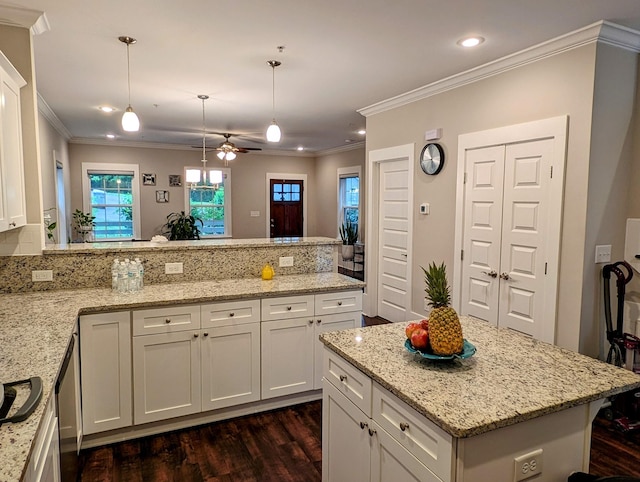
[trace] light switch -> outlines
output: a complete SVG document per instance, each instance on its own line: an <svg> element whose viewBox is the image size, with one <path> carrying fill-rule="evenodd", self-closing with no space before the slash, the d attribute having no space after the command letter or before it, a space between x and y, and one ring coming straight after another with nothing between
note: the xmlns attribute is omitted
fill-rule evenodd
<svg viewBox="0 0 640 482"><path fill-rule="evenodd" d="M595 264L605 263L609 263L611 260L611 245L597 245L595 251Z"/></svg>

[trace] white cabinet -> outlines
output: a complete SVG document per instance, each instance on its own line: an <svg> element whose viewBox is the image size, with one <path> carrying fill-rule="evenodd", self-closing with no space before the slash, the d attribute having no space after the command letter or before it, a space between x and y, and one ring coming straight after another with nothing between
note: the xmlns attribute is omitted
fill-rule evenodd
<svg viewBox="0 0 640 482"><path fill-rule="evenodd" d="M0 232L26 225L26 211L21 119L20 88L27 84L24 80L4 55L0 51Z"/></svg>
<svg viewBox="0 0 640 482"><path fill-rule="evenodd" d="M82 397L82 427L85 435L128 426L132 424L132 389L131 366L131 316L129 311L84 315L80 317L80 353Z"/></svg>
<svg viewBox="0 0 640 482"><path fill-rule="evenodd" d="M452 449L453 445L452 437L427 420L386 390L374 383L364 374L331 352L326 350L324 363L323 408L323 481L405 481L450 482L453 457Z"/></svg>
<svg viewBox="0 0 640 482"><path fill-rule="evenodd" d="M322 344L318 338L320 333L357 327L361 322L361 291L341 292L267 299L262 299L262 398L266 399L313 390L322 389Z"/></svg>
<svg viewBox="0 0 640 482"><path fill-rule="evenodd" d="M260 400L260 300L254 300L207 304L201 307L201 346L202 411L212 410Z"/></svg>
<svg viewBox="0 0 640 482"><path fill-rule="evenodd" d="M134 424L141 424L199 412L201 408L200 375L200 306L186 306L133 311L133 340Z"/></svg>
<svg viewBox="0 0 640 482"><path fill-rule="evenodd" d="M55 395L52 394L45 408L42 418L42 422L35 440L32 455L28 465L24 479L25 482L60 482L60 476L57 422L55 400Z"/></svg>

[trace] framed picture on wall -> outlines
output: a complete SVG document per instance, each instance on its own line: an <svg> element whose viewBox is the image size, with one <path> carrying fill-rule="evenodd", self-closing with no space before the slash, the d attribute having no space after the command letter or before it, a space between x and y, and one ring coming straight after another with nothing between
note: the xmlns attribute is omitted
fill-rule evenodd
<svg viewBox="0 0 640 482"><path fill-rule="evenodd" d="M178 187L182 186L182 184L181 175L169 175L169 186L172 187Z"/></svg>
<svg viewBox="0 0 640 482"><path fill-rule="evenodd" d="M161 190L157 190L156 193L156 202L159 203L168 203L169 201L169 191Z"/></svg>
<svg viewBox="0 0 640 482"><path fill-rule="evenodd" d="M154 173L143 173L142 176L142 181L143 185L155 186L156 184L156 174Z"/></svg>

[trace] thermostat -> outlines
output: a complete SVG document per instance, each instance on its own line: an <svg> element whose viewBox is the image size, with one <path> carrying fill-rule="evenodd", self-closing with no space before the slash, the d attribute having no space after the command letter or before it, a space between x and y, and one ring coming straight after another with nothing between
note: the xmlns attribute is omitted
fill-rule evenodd
<svg viewBox="0 0 640 482"><path fill-rule="evenodd" d="M420 214L427 215L430 213L430 207L429 203L421 203L419 209Z"/></svg>

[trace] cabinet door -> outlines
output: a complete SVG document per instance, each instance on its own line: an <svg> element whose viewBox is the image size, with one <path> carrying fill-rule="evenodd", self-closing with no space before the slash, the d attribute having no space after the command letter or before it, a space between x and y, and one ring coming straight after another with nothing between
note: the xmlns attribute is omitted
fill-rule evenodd
<svg viewBox="0 0 640 482"><path fill-rule="evenodd" d="M80 351L82 407L82 425L84 434L91 434L132 425L131 335L130 311L80 316Z"/></svg>
<svg viewBox="0 0 640 482"><path fill-rule="evenodd" d="M260 400L260 323L250 323L233 326L228 326L201 330L202 338L202 410L211 410Z"/></svg>
<svg viewBox="0 0 640 482"><path fill-rule="evenodd" d="M6 219L9 229L26 225L26 205L25 200L24 177L20 104L20 95L19 86L9 77L5 73L0 73L1 83L0 89L2 96L2 104L0 108L1 141L0 146L3 170L3 180L6 193Z"/></svg>
<svg viewBox="0 0 640 482"><path fill-rule="evenodd" d="M370 482L370 459L372 438L369 434L369 418L336 389L331 383L325 380L323 394L322 447L322 482ZM386 480L398 480L392 477Z"/></svg>
<svg viewBox="0 0 640 482"><path fill-rule="evenodd" d="M313 364L314 360L313 347L314 322L313 318L298 318L297 319L270 321L261 323L262 386L262 398L265 399L312 390L313 386Z"/></svg>
<svg viewBox="0 0 640 482"><path fill-rule="evenodd" d="M427 467L422 464L383 429L372 420L369 423L373 434L372 438L371 463L371 482L384 482L393 480L395 482L441 482L441 480L430 471Z"/></svg>
<svg viewBox="0 0 640 482"><path fill-rule="evenodd" d="M356 312L342 313L322 316L315 319L315 329L313 346L314 350L314 389L322 389L324 344L319 339L319 335L324 332L341 330L353 328L360 326L361 320L361 311Z"/></svg>
<svg viewBox="0 0 640 482"><path fill-rule="evenodd" d="M199 331L183 331L173 333L139 336L133 338L133 368L135 389L134 394L134 424L141 424L199 412L201 408L200 375L200 342Z"/></svg>

